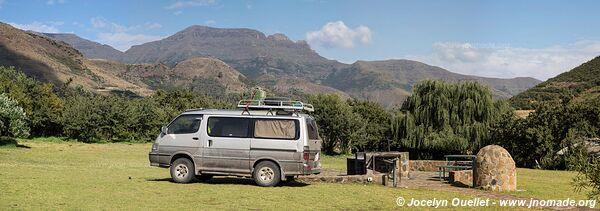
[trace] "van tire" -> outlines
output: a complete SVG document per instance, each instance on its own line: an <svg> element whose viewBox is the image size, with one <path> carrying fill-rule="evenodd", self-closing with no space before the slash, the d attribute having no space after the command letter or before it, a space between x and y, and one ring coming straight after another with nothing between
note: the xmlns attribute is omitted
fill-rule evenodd
<svg viewBox="0 0 600 211"><path fill-rule="evenodd" d="M177 183L188 183L192 182L195 177L194 168L192 161L186 158L178 158L171 164L170 171L171 176L173 181Z"/></svg>
<svg viewBox="0 0 600 211"><path fill-rule="evenodd" d="M197 175L195 176L197 180L202 181L207 181L213 178L213 175L209 174L200 174L202 175Z"/></svg>
<svg viewBox="0 0 600 211"><path fill-rule="evenodd" d="M257 185L265 187L269 187L277 185L280 181L281 179L280 170L278 166L274 163L270 161L263 161L256 165L254 169L253 176L254 180Z"/></svg>

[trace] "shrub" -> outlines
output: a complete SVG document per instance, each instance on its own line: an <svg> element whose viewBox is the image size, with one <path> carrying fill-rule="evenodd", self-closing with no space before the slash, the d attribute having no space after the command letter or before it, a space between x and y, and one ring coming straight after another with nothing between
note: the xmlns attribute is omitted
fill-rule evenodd
<svg viewBox="0 0 600 211"><path fill-rule="evenodd" d="M27 121L26 115L22 108L18 105L17 101L14 100L8 97L6 94L2 93L0 96L0 137L4 136L12 138L17 137L21 137L23 138L29 136L29 128L26 123Z"/></svg>
<svg viewBox="0 0 600 211"><path fill-rule="evenodd" d="M594 157L587 159L582 159L573 169L578 171L577 176L573 179L572 183L576 191L580 192L583 191L587 191L588 198L591 199L600 200L600 157Z"/></svg>
<svg viewBox="0 0 600 211"><path fill-rule="evenodd" d="M36 136L44 136L61 135L63 130L59 121L64 104L62 100L54 91L54 86L50 83L45 84L28 77L23 73L12 68L8 68L0 67L0 92L4 92L8 96L17 101L19 105L28 115L27 124L31 129L31 135Z"/></svg>

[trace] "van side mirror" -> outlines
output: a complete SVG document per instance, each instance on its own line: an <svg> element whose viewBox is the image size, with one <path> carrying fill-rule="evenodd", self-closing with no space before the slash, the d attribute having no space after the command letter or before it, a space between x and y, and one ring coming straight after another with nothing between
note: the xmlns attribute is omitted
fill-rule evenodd
<svg viewBox="0 0 600 211"><path fill-rule="evenodd" d="M161 129L161 133L162 135L166 135L167 134L167 130L168 130L166 126L163 126Z"/></svg>

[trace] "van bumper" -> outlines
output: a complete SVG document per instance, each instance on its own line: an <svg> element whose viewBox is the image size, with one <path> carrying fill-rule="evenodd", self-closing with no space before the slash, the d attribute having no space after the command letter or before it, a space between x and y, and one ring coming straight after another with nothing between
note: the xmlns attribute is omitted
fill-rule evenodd
<svg viewBox="0 0 600 211"><path fill-rule="evenodd" d="M160 161L160 155L158 153L154 152L150 152L148 156L149 156L150 165L152 166L159 167L168 167L168 165L161 164Z"/></svg>
<svg viewBox="0 0 600 211"><path fill-rule="evenodd" d="M319 174L321 173L321 169L320 166L316 167L313 167L311 168L305 164L304 163L304 168L302 173L305 175Z"/></svg>

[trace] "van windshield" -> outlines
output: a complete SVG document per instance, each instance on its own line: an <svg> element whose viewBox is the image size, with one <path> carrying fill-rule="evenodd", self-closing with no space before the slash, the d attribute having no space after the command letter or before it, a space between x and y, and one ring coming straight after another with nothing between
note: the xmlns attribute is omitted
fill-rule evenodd
<svg viewBox="0 0 600 211"><path fill-rule="evenodd" d="M306 121L307 125L308 137L310 140L320 140L320 138L318 132L318 128L316 123L313 119L307 118Z"/></svg>

